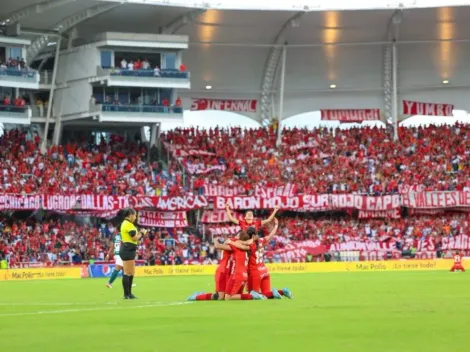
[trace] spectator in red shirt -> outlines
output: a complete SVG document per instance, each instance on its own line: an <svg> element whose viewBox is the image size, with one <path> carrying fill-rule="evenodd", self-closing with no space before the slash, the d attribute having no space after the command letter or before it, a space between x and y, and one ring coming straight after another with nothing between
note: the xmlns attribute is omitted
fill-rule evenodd
<svg viewBox="0 0 470 352"><path fill-rule="evenodd" d="M175 102L175 107L181 107L182 105L182 101L180 97L177 97L176 101Z"/></svg>
<svg viewBox="0 0 470 352"><path fill-rule="evenodd" d="M162 101L163 109L164 107L164 112L167 113L169 112L169 101L165 96Z"/></svg>

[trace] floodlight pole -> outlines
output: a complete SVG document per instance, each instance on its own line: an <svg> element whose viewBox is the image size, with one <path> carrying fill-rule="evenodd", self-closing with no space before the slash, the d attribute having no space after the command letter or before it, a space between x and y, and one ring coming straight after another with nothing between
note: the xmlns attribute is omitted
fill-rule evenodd
<svg viewBox="0 0 470 352"><path fill-rule="evenodd" d="M392 46L392 113L393 135L394 141L398 141L398 108L397 75L397 47L394 39Z"/></svg>
<svg viewBox="0 0 470 352"><path fill-rule="evenodd" d="M56 83L56 78L58 67L59 61L62 36L59 36L56 44L56 48L54 64L52 76L51 86L48 105L45 125L45 129L42 143L41 148L41 153L45 153L47 149L47 141L49 125L52 111L52 106L53 102ZM57 120L56 123L60 123Z"/></svg>
<svg viewBox="0 0 470 352"><path fill-rule="evenodd" d="M278 120L278 124L277 137L276 146L279 147L281 143L282 127L283 109L284 101L285 81L286 59L287 46L285 44L283 47L282 56L281 67L280 88L279 107Z"/></svg>

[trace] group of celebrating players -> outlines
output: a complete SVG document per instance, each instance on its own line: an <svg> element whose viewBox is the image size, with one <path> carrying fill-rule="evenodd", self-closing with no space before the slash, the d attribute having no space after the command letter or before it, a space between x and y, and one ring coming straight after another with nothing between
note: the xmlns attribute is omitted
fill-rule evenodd
<svg viewBox="0 0 470 352"><path fill-rule="evenodd" d="M233 217L230 210L229 204L226 204L226 210L229 220L240 226L241 230L234 238L229 238L222 243L220 239L216 239L215 244L216 249L222 252L221 259L215 274L215 292L211 293L197 292L186 299L190 301L229 300L246 300L279 299L283 296L292 299L294 294L287 288L281 290L271 289L271 282L268 270L264 263L264 247L271 241L278 230L278 221L275 217L279 209L277 206L267 220L254 219L253 212L248 211L242 221ZM111 276L106 286L110 288L121 270L125 271L124 259L129 261L127 254L123 250L123 239L120 232L115 238L107 256L106 261L114 254L115 266ZM465 272L463 265L463 256L457 251L454 256L454 263L450 272L460 271ZM132 271L131 280L123 281L123 286L126 293L124 298L136 298L130 291L134 287ZM145 231L141 230L142 234L137 237L137 229L132 225L132 231L127 231L135 247L141 237L145 235ZM260 237L259 232L261 227L272 222L275 222L268 236ZM132 224L135 220L135 210L129 211L133 217L129 216L125 219ZM121 258L123 251L127 258ZM121 233L124 227L121 226ZM244 293L246 288L248 293Z"/></svg>
<svg viewBox="0 0 470 352"><path fill-rule="evenodd" d="M190 301L229 300L250 300L273 299L280 299L284 296L291 299L293 296L292 292L287 288L281 290L271 289L270 275L264 263L264 246L271 241L278 229L278 220L274 217L279 209L277 206L267 220L255 220L251 211L246 213L244 220L239 220L233 217L228 204L226 204L226 209L228 217L232 222L240 226L241 230L234 238L230 238L221 243L218 238L215 242L215 247L222 252L222 257L215 274L215 293L209 293L197 292L186 299ZM274 226L268 236L260 238L259 231L261 227L274 221ZM246 287L248 293L244 293Z"/></svg>

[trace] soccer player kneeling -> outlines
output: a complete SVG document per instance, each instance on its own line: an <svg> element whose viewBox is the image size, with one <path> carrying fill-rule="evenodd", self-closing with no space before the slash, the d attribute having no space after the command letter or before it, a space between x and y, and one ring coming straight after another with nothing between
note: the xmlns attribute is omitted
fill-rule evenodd
<svg viewBox="0 0 470 352"><path fill-rule="evenodd" d="M462 258L463 256L457 251L454 256L454 263L450 271L453 272L454 272L457 270L462 271L460 272L465 272L465 270L462 264Z"/></svg>
<svg viewBox="0 0 470 352"><path fill-rule="evenodd" d="M247 283L248 277L248 263L249 257L248 252L250 248L249 246L241 243L241 242L248 241L250 237L246 231L241 231L240 234L239 240L235 241L227 241L232 250L233 263L230 277L228 281L225 293L225 300L255 300L264 299L265 297L256 292L253 291L248 294L243 294L243 291Z"/></svg>
<svg viewBox="0 0 470 352"><path fill-rule="evenodd" d="M268 244L272 240L278 229L278 220L274 218L275 224L270 233L267 237L260 238L256 233L252 238L254 240L250 247L248 270L248 289L250 292L254 291L259 293L264 297L268 299L280 299L284 296L291 299L293 296L292 292L287 288L280 290L271 288L271 284L270 275L267 268L264 263L264 246Z"/></svg>

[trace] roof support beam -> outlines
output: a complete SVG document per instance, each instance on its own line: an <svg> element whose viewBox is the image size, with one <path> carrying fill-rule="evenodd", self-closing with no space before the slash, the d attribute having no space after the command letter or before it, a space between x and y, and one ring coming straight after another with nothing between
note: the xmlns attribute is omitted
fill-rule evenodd
<svg viewBox="0 0 470 352"><path fill-rule="evenodd" d="M283 50L283 44L285 44L286 35L289 31L300 19L304 14L304 12L299 12L290 18L282 27L278 33L265 64L262 80L260 106L259 120L263 125L267 125L272 117L273 111L271 111L271 93L273 89L277 68L278 67Z"/></svg>
<svg viewBox="0 0 470 352"><path fill-rule="evenodd" d="M393 65L395 64L393 61L392 48L393 44L398 40L400 25L402 21L402 10L398 10L393 13L388 23L386 36L387 38L387 43L384 47L383 64L384 106L384 120L388 123L393 121L393 99L394 95L393 86L397 86L393 81Z"/></svg>
<svg viewBox="0 0 470 352"><path fill-rule="evenodd" d="M201 15L207 11L206 9L196 9L182 15L173 20L168 24L164 27L160 29L160 33L163 34L173 34L177 33L180 29L189 24L195 20Z"/></svg>
<svg viewBox="0 0 470 352"><path fill-rule="evenodd" d="M11 13L5 18L0 22L3 24L10 24L15 23L26 17L39 14L46 13L52 9L75 1L77 0L48 0L42 2L24 7L18 10Z"/></svg>
<svg viewBox="0 0 470 352"><path fill-rule="evenodd" d="M54 26L51 29L61 34L73 28L80 23L87 20L113 9L121 4L105 4L103 5L97 5L86 9L80 12L66 18L59 22ZM47 45L49 41L49 36L44 35L34 41L28 49L26 59L28 63L31 63L36 57Z"/></svg>

